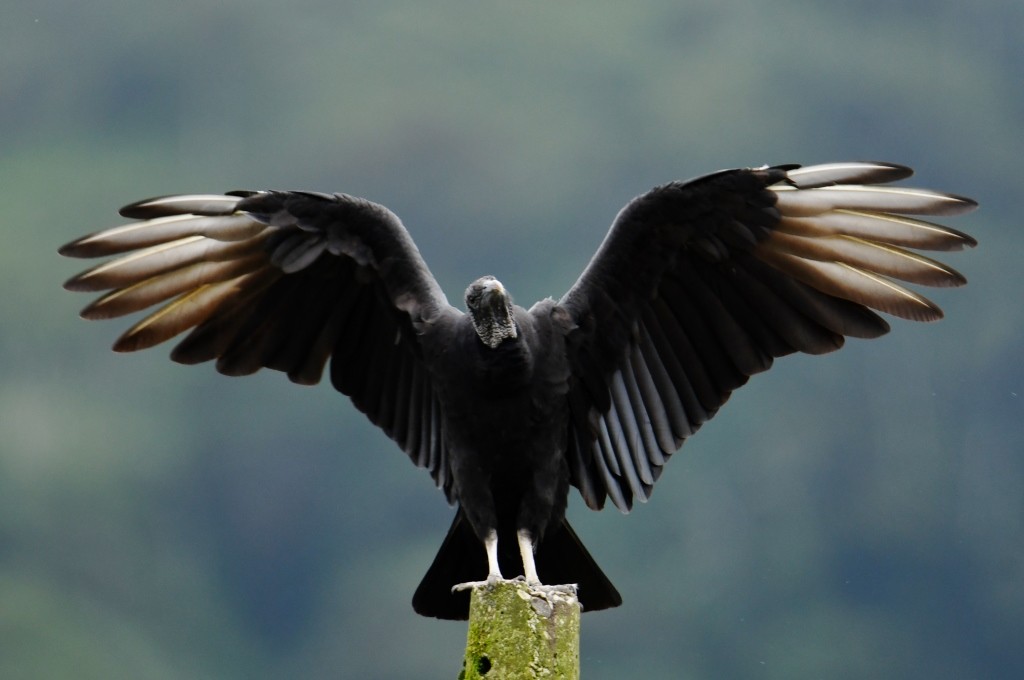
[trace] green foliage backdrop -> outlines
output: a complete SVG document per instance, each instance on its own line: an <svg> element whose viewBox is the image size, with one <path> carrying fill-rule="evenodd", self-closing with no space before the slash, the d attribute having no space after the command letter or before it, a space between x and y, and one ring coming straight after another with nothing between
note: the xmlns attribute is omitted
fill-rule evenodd
<svg viewBox="0 0 1024 680"><path fill-rule="evenodd" d="M43 0L6 6L0 19L0 194L3 198L0 301L0 678L190 678L455 677L466 627L417 618L408 601L439 543L451 513L428 479L329 387L298 388L276 373L229 381L208 367L175 367L161 350L119 357L106 350L122 324L77 321L84 300L58 288L78 267L55 254L61 242L117 222L117 206L159 193L259 188L339 190L381 200L402 216L452 300L478 275L495 273L523 303L568 289L626 200L658 183L732 166L856 159L892 160L918 167L918 183L976 197L983 209L956 224L980 238L979 249L953 258L972 284L936 295L949 318L929 327L895 321L893 335L823 358L789 357L745 388L670 464L651 502L627 516L570 506L574 525L625 596L623 608L583 617L584 678L1024 678L1020 634L1024 621L1024 365L1019 158L1024 147L1024 6L1017 0L814 3L805 0L504 3L315 0L143 3Z"/></svg>

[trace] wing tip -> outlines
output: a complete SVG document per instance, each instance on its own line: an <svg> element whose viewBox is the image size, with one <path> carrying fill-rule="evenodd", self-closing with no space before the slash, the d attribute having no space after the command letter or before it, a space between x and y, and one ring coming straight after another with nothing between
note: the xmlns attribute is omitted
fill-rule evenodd
<svg viewBox="0 0 1024 680"><path fill-rule="evenodd" d="M150 219L175 215L188 214L209 216L231 214L235 207L244 197L239 195L246 192L233 192L228 194L186 194L164 195L140 200L124 206L118 211L120 216L132 219Z"/></svg>
<svg viewBox="0 0 1024 680"><path fill-rule="evenodd" d="M67 243L59 247L57 251L59 255L67 257L83 258L89 256L81 245L81 242L86 239L77 239L77 240Z"/></svg>
<svg viewBox="0 0 1024 680"><path fill-rule="evenodd" d="M107 232L99 232L78 238L61 246L56 250L60 256L82 259L101 257L111 254L111 251L98 239Z"/></svg>
<svg viewBox="0 0 1024 680"><path fill-rule="evenodd" d="M903 180L913 175L914 171L909 166L883 161L852 161L848 162L832 162L805 166L793 165L776 167L785 171L787 179L799 188L814 188L853 183L882 184Z"/></svg>

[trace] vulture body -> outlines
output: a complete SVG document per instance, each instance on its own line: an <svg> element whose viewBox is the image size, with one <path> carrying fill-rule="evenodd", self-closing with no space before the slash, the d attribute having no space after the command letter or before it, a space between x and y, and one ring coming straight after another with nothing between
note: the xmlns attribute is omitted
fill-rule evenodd
<svg viewBox="0 0 1024 680"><path fill-rule="evenodd" d="M622 599L564 519L570 485L596 510L609 500L622 511L647 498L669 457L752 375L770 368L774 358L794 352L825 353L841 347L846 336L872 338L888 332L888 324L872 310L923 322L942 317L938 307L899 281L931 286L961 286L962 275L915 250L954 250L976 244L968 235L910 215L955 215L976 207L969 198L887 184L910 176L909 168L885 163L836 163L729 170L656 188L630 202L617 216L605 240L576 283L560 300L544 300L527 309L514 305L501 283L487 275L466 289L466 313L449 304L399 219L382 205L346 195L272 191L160 197L128 205L120 213L137 221L79 239L60 249L69 257L115 257L67 281L68 290L107 291L81 312L88 319L116 317L156 306L156 310L128 330L113 346L118 352L145 349L189 330L170 355L186 365L213 360L224 375L246 375L265 367L285 372L297 384L315 384L329 363L330 381L423 468L458 508L445 542L412 599L422 615L456 619L468 616L468 594L452 587L474 579L522 575L533 585L575 583L585 611L618 606Z"/></svg>

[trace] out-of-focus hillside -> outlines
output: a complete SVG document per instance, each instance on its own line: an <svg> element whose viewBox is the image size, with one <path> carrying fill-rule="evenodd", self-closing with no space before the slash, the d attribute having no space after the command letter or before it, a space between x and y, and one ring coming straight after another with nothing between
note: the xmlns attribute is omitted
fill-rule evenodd
<svg viewBox="0 0 1024 680"><path fill-rule="evenodd" d="M980 248L948 259L971 280L968 288L934 293L948 317L934 326L895 321L892 335L824 357L788 357L750 383L671 461L650 503L627 516L570 506L574 525L625 597L624 607L585 617L582 644L584 678L1024 678L1019 632L1024 624L1024 284L1018 160L1024 146L1024 5L1016 1L814 3L790 0L769 4L687 1L472 4L453 2L182 2L158 5L50 0L7 6L0 21L0 193L3 197L0 273L0 678L456 677L465 625L418 618L408 601L440 543L452 512L424 474L329 387L299 388L277 373L229 380L208 367L176 367L163 348L127 357L107 349L125 323L82 323L75 315L86 299L59 289L82 266L55 255L62 242L118 222L118 206L154 194L246 188L296 188L353 193L385 203L402 217L452 301L479 274L497 274L523 304L565 292L589 259L621 205L655 184L734 166L857 159L891 160L918 168L915 183L976 197L983 208L953 225L979 237Z"/></svg>

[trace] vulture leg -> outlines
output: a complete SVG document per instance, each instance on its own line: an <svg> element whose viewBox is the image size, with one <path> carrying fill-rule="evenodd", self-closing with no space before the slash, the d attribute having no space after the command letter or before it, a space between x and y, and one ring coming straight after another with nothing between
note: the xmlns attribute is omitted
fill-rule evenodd
<svg viewBox="0 0 1024 680"><path fill-rule="evenodd" d="M460 583L452 587L452 593L465 590L470 590L475 587L489 586L493 586L504 579L500 571L498 560L498 539L496 530L491 529L484 542L484 546L487 554L488 566L488 575L485 581L475 581Z"/></svg>
<svg viewBox="0 0 1024 680"><path fill-rule="evenodd" d="M502 576L500 570L498 562L498 540L496 530L492 529L485 541L485 549L487 554L488 564L488 581L493 581L502 580Z"/></svg>
<svg viewBox="0 0 1024 680"><path fill-rule="evenodd" d="M525 580L529 585L533 586L541 584L537 571L534 556L534 548L532 539L528 530L524 529L518 529L517 536L519 547L524 569Z"/></svg>

